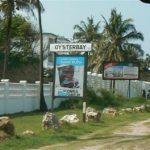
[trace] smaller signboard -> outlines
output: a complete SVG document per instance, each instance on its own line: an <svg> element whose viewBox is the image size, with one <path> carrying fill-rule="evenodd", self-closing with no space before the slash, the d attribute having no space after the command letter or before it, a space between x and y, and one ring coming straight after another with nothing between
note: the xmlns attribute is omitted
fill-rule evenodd
<svg viewBox="0 0 150 150"><path fill-rule="evenodd" d="M66 43L68 44L64 43L58 43L56 44L50 44L50 52L72 52L73 51L78 52L82 52L82 51L86 52L91 51L91 44L89 43Z"/></svg>
<svg viewBox="0 0 150 150"><path fill-rule="evenodd" d="M103 65L103 79L106 80L138 80L139 78L139 63L135 62L104 62Z"/></svg>
<svg viewBox="0 0 150 150"><path fill-rule="evenodd" d="M86 56L84 55L55 55L55 65L54 63L55 74L53 92L54 97L83 97L84 95L85 74Z"/></svg>

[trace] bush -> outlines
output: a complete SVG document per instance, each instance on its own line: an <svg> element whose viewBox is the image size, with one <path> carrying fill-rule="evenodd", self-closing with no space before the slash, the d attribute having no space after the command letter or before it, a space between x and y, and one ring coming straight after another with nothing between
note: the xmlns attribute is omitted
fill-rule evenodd
<svg viewBox="0 0 150 150"><path fill-rule="evenodd" d="M39 59L38 56L32 56L32 53L30 52L11 52L9 56L9 64L8 62L10 68L11 67L17 67L15 66L20 67L23 65L31 64L32 65L38 63L39 63Z"/></svg>
<svg viewBox="0 0 150 150"><path fill-rule="evenodd" d="M54 69L50 69L44 68L44 81L53 82Z"/></svg>
<svg viewBox="0 0 150 150"><path fill-rule="evenodd" d="M115 94L114 95L112 91L109 91L105 89L99 89L96 91L95 92L92 88L88 88L87 92L86 90L86 95L85 97L87 102L87 106L90 106L98 109L102 109L108 107L125 108L129 107L131 108L135 106L137 106L148 103L149 102L145 99L141 97L129 98L117 93ZM80 99L69 99L66 101L64 101L61 103L59 108L64 109L82 108L82 102L84 102Z"/></svg>
<svg viewBox="0 0 150 150"><path fill-rule="evenodd" d="M60 109L71 109L82 108L82 103L84 102L80 99L75 99L71 98L67 100L61 102L59 106Z"/></svg>
<svg viewBox="0 0 150 150"><path fill-rule="evenodd" d="M87 102L87 106L92 106L96 108L100 108L100 109L111 106L114 107L118 106L119 102L118 104L117 101L115 97L112 92L108 91L104 89L100 89L96 91L98 92L92 91L94 90L90 88L86 91L86 95L85 97ZM61 109L67 109L82 108L82 103L84 102L80 99L68 99L68 100L61 102L61 103L59 107Z"/></svg>
<svg viewBox="0 0 150 150"><path fill-rule="evenodd" d="M119 102L118 104L116 98L112 92L104 89L98 89L96 92L91 89L88 89L87 93L87 97L88 101L87 99L89 105L96 105L94 106L102 108L109 107L114 107L118 106Z"/></svg>

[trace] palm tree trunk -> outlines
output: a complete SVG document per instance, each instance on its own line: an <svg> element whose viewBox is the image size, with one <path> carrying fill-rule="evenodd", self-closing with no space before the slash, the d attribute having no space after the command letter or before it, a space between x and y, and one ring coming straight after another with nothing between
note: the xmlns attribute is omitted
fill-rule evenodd
<svg viewBox="0 0 150 150"><path fill-rule="evenodd" d="M40 68L39 66L40 70L40 110L43 111L47 111L48 110L47 107L44 96L43 87L43 40L42 29L41 16L41 12L39 0L37 0L38 8L38 13L39 23L40 37Z"/></svg>
<svg viewBox="0 0 150 150"><path fill-rule="evenodd" d="M5 46L4 61L3 75L3 79L6 79L7 77L8 62L9 53L10 51L11 37L11 31L12 17L12 10L9 10L9 13L7 19L7 30L6 37Z"/></svg>

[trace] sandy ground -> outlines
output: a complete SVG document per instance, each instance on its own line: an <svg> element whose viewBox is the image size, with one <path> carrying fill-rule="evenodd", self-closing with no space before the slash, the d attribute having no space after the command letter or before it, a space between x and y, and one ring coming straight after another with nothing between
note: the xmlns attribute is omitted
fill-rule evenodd
<svg viewBox="0 0 150 150"><path fill-rule="evenodd" d="M42 147L35 150L150 150L150 125L148 125L148 123L150 124L150 119L147 120L135 122L126 126L121 129L115 131L110 135L105 135L105 137L101 138L101 135L96 135L96 137L93 135L87 137L78 141L69 142L67 143L54 145Z"/></svg>
<svg viewBox="0 0 150 150"><path fill-rule="evenodd" d="M140 136L145 135L149 135L150 133L150 127L147 126L146 123L150 123L150 119L142 121L141 121L130 124L124 128L124 131L120 130L121 131L118 130L113 133L115 134L119 134L130 135L134 135L138 136L142 135Z"/></svg>
<svg viewBox="0 0 150 150"><path fill-rule="evenodd" d="M101 144L96 145L94 146L90 146L79 149L81 150L150 150L150 143L146 143L148 145L143 146L137 143L138 142L140 143L141 136L142 137L150 136L150 126L147 126L146 123L150 123L150 119L147 120L141 121L130 124L126 126L121 130L114 131L114 133L113 134L120 137L118 139L111 142L112 141L109 141L101 145ZM121 144L118 147L113 145L117 145L117 143L121 143L126 142L124 141L129 141L133 142L132 141L136 140L138 141L134 144L129 146L130 145L126 144L128 146L121 146ZM148 141L150 142L150 140Z"/></svg>

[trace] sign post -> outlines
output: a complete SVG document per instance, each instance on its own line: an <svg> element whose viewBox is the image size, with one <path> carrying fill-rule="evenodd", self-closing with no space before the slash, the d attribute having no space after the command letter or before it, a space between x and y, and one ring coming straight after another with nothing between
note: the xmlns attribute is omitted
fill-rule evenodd
<svg viewBox="0 0 150 150"><path fill-rule="evenodd" d="M85 92L87 80L87 74L86 76L87 68L87 60L88 52L91 51L91 44L89 43L58 43L56 44L50 44L50 51L53 52L54 52L54 72L53 91L53 95L51 109L53 112L54 100L54 99L58 97L61 98L85 98ZM83 105L83 122L85 122L86 116L85 111L86 113L86 103L84 100ZM70 53L72 52L84 52L84 54L76 55L71 55ZM56 54L59 52L65 52L65 55Z"/></svg>
<svg viewBox="0 0 150 150"><path fill-rule="evenodd" d="M86 102L84 100L83 105L83 121L85 124L86 120Z"/></svg>

